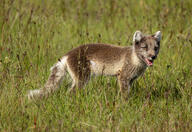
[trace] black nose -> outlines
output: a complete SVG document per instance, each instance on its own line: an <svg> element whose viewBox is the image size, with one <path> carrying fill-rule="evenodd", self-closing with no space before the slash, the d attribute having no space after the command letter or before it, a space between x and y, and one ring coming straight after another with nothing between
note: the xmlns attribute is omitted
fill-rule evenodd
<svg viewBox="0 0 192 132"><path fill-rule="evenodd" d="M154 60L155 58L156 60L156 56L155 56L150 57Z"/></svg>

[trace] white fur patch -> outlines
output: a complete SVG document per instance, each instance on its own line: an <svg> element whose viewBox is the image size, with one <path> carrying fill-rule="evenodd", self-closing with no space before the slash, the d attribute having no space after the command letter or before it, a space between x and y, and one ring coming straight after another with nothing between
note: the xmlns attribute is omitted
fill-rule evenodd
<svg viewBox="0 0 192 132"><path fill-rule="evenodd" d="M69 63L66 63L67 67L67 70L72 80L72 86L70 87L74 87L76 83L76 77L74 73L73 73L68 64Z"/></svg>
<svg viewBox="0 0 192 132"><path fill-rule="evenodd" d="M158 41L162 40L161 39L161 33L162 32L158 31L156 32L154 37L157 38Z"/></svg>
<svg viewBox="0 0 192 132"><path fill-rule="evenodd" d="M97 64L93 61L90 61L91 65L94 66Z"/></svg>
<svg viewBox="0 0 192 132"><path fill-rule="evenodd" d="M91 69L91 73L94 75L98 75L101 71L103 69L99 69L99 67L96 62L91 60L90 63L91 63L90 67Z"/></svg>
<svg viewBox="0 0 192 132"><path fill-rule="evenodd" d="M31 99L35 96L33 95L37 95L40 94L40 90L36 90L38 89L34 90L30 90L27 96L28 96L28 99Z"/></svg>
<svg viewBox="0 0 192 132"><path fill-rule="evenodd" d="M136 31L133 36L133 42L138 41L140 41L143 36L141 32L142 31Z"/></svg>
<svg viewBox="0 0 192 132"><path fill-rule="evenodd" d="M64 70L66 65L66 63L68 56L66 56L62 57L53 67L52 66L50 70L52 71L55 66L62 70Z"/></svg>
<svg viewBox="0 0 192 132"><path fill-rule="evenodd" d="M135 52L133 52L131 58L132 56L132 63L137 66L140 66L142 64L140 59L138 57Z"/></svg>

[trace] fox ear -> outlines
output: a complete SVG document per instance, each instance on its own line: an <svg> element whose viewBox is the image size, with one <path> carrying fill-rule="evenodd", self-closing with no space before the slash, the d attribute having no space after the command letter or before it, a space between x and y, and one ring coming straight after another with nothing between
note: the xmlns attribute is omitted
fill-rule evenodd
<svg viewBox="0 0 192 132"><path fill-rule="evenodd" d="M157 31L154 36L157 40L159 43L161 39L161 32L159 31Z"/></svg>
<svg viewBox="0 0 192 132"><path fill-rule="evenodd" d="M133 36L133 42L139 42L143 37L143 33L142 35L141 31L136 31Z"/></svg>

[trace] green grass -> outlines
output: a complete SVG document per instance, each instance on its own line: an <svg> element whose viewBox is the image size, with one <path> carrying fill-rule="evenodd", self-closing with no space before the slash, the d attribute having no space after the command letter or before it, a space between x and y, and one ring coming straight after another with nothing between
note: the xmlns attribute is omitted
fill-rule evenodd
<svg viewBox="0 0 192 132"><path fill-rule="evenodd" d="M120 1L110 0L80 0L76 1L70 0L41 0L1 0L0 5L0 131L107 131L192 131L192 26L192 0L187 0L183 1L175 0L154 1L150 0L124 0ZM43 86L48 77L50 68L57 60L74 47L86 43L111 43L117 45L131 45L133 33L137 30L141 30L148 35L160 30L163 34L159 56L152 68L148 68L144 75L135 82L132 88L128 101L122 101L118 94L119 88L114 78L99 77L89 82L85 89L79 90L73 95L67 94L67 81L63 82L59 90L47 99L33 102L28 101L25 96L28 90L39 88Z"/></svg>

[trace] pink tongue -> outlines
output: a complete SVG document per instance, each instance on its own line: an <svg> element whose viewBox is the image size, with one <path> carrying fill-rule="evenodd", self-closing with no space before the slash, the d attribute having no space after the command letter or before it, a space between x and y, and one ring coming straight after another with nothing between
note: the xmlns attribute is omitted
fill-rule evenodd
<svg viewBox="0 0 192 132"><path fill-rule="evenodd" d="M148 65L151 66L154 64L147 59L145 59Z"/></svg>

